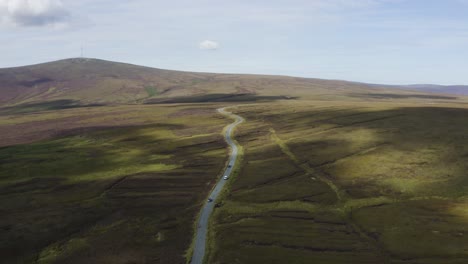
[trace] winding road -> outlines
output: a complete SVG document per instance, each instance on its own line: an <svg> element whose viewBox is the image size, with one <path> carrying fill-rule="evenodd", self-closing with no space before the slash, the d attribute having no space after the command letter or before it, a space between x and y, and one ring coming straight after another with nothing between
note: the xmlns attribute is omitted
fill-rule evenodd
<svg viewBox="0 0 468 264"><path fill-rule="evenodd" d="M201 211L200 216L198 220L198 228L196 234L195 241L192 258L190 264L202 264L205 256L207 236L208 228L209 218L214 208L217 199L224 186L229 179L225 180L221 178L218 182L215 187L210 194L209 198L213 201L206 201ZM225 108L221 108L217 111L222 114L235 119L235 122L227 126L225 134L226 143L227 142L231 148L231 154L229 160L228 166L224 172L223 177L226 176L230 177L236 162L238 154L238 148L236 144L232 138L232 132L235 127L245 121L243 118L239 116L226 111Z"/></svg>

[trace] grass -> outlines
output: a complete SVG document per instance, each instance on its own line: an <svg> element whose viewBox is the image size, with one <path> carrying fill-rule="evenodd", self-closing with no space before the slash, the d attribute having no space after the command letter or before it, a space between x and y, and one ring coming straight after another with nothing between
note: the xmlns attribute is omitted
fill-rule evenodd
<svg viewBox="0 0 468 264"><path fill-rule="evenodd" d="M157 91L156 87L152 86L145 86L145 90L147 93L149 98L150 97L154 97L154 96L158 95L158 91Z"/></svg>
<svg viewBox="0 0 468 264"><path fill-rule="evenodd" d="M237 157L236 162L231 172L230 179L225 185L223 189L218 196L217 201L221 201L229 194L233 180L237 179L244 155L244 147L237 142L235 135L241 125L245 124L245 119L244 122L238 125L232 130L231 134L233 142L237 145ZM213 228L215 224L213 217L210 217L208 225L208 229L206 245L205 256L204 260L206 261L217 246L216 241L216 230ZM193 242L187 252L187 263L189 263L191 259L193 252L193 247L194 245ZM236 117L230 114L224 115L224 117L232 121L232 120L237 121ZM221 133L224 138L227 132L227 125ZM228 165L229 159L226 162L224 170L219 173L224 173L224 171ZM217 207L222 206L222 202L217 202ZM225 109L229 113L230 109ZM197 228L195 225L194 227L195 231ZM233 150L230 148L229 153ZM218 178L222 178L220 174Z"/></svg>
<svg viewBox="0 0 468 264"><path fill-rule="evenodd" d="M68 183L76 183L82 181L90 181L110 179L127 175L148 172L168 171L176 169L178 166L165 157L152 156L148 151L143 151L141 145L120 142L114 139L107 140L114 135L104 134L100 140L93 137L71 137L39 143L9 147L0 150L0 159L4 162L0 166L0 184L4 182L11 184L17 182L23 182L33 178L48 177L64 180Z"/></svg>
<svg viewBox="0 0 468 264"><path fill-rule="evenodd" d="M224 165L226 156L225 143L219 133L227 122L216 113L215 106L198 107L188 106L128 106L69 109L33 113L37 119L22 115L3 116L5 120L15 118L17 122L4 124L1 128L6 136L0 151L0 205L2 212L0 223L0 254L6 263L141 263L147 262L184 263L184 252L189 245L193 234L192 224L207 192L214 183L217 175ZM38 138L26 136L55 127L54 133L44 133ZM18 130L18 126L22 127L21 133L12 133ZM198 122L187 122L195 117Z"/></svg>
<svg viewBox="0 0 468 264"><path fill-rule="evenodd" d="M225 197L214 215L215 246L209 258L209 263L463 263L468 259L466 237L468 218L466 199L468 192L465 175L467 151L466 134L468 130L464 118L468 112L463 106L457 104L434 107L417 107L396 103L363 103L350 105L345 102L302 102L248 105L238 108L236 113L247 118L248 122L239 133L238 140L244 147L245 155L240 173L231 186L231 193Z"/></svg>
<svg viewBox="0 0 468 264"><path fill-rule="evenodd" d="M290 101L237 107L235 111L248 119L234 134L242 147L243 156L211 220L208 263L350 263L462 263L466 258L466 227L468 223L466 200L466 145L465 108L442 107L405 107L401 105L365 103L356 105L297 102ZM160 105L106 106L53 110L41 109L37 112L0 115L1 131L5 138L0 149L0 204L4 217L0 220L2 248L1 253L9 263L129 263L183 263L188 257L194 222L200 206L225 163L226 153L225 144L220 131L230 121L216 113L217 104L179 105Z"/></svg>
<svg viewBox="0 0 468 264"><path fill-rule="evenodd" d="M429 202L425 201L415 201L400 203L396 203L373 208L364 208L356 211L353 215L353 219L362 226L363 230L376 238L391 252L403 258L445 258L449 264L452 258L466 258L466 247L468 239L465 235L466 231L466 226L468 222L465 216L458 214L450 214L450 209L454 206L461 206L466 208L466 202L459 203L455 203L448 201L441 201L434 199Z"/></svg>
<svg viewBox="0 0 468 264"><path fill-rule="evenodd" d="M75 105L75 101L50 101L44 104L30 103L3 109L0 114L0 206L3 216L0 220L0 254L7 263L182 263L189 258L194 221L202 203L225 165L227 153L220 130L231 121L215 112L216 108L234 103L257 102L231 109L248 120L236 130L235 137L242 146L242 157L211 219L207 261L212 263L465 263L468 258L466 236L468 221L466 162L468 150L466 117L467 111L461 99L414 95L395 96L384 93L363 98L325 90L311 102L300 90L305 87L303 82L288 85L298 88L287 98L275 85L270 94L259 88L272 83L274 78L250 79L243 84L225 76L207 86L203 78L192 84L193 88L207 91L221 84L225 85L219 93L185 98L179 89L187 80L181 81L180 86L164 83L155 105ZM146 96L140 92L123 97L111 99L137 101ZM113 90L115 80L105 80L106 91ZM96 99L102 91L88 90L86 94ZM237 95L223 94L232 86L239 90ZM128 82L129 87L146 87Z"/></svg>
<svg viewBox="0 0 468 264"><path fill-rule="evenodd" d="M0 123L0 255L5 263L184 263L189 257L195 219L202 203L225 165L227 153L220 130L230 121L216 113L215 108L237 104L250 104L231 109L248 120L235 133L243 155L211 220L208 263L465 263L468 259L467 163L468 151L466 98L382 89L349 82L274 76L211 74L168 71L90 59L74 59L22 68L0 70Z"/></svg>

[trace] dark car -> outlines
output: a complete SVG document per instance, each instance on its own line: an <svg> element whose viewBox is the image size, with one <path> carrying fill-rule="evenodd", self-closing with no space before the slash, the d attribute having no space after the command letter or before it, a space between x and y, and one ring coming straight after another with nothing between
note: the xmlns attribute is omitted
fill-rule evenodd
<svg viewBox="0 0 468 264"><path fill-rule="evenodd" d="M211 202L214 200L212 198L207 198L209 199L206 201Z"/></svg>

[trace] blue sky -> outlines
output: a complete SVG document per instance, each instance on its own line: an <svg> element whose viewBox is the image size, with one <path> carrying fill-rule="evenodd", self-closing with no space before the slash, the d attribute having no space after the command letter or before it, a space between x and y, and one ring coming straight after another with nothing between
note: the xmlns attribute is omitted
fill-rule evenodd
<svg viewBox="0 0 468 264"><path fill-rule="evenodd" d="M468 0L242 0L230 1L208 0L136 0L130 1L98 0L0 0L0 67L18 66L78 56L83 45L85 56L161 68L193 71L274 74L392 84L427 83L450 84L468 84Z"/></svg>

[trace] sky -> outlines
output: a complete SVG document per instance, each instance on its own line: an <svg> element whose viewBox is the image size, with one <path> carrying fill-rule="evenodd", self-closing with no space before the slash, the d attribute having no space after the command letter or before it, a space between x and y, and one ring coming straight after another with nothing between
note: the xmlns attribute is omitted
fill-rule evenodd
<svg viewBox="0 0 468 264"><path fill-rule="evenodd" d="M166 69L203 72L271 74L389 84L468 84L468 0L220 0L0 0L0 68L26 65L80 56L82 48L84 57L104 59Z"/></svg>

